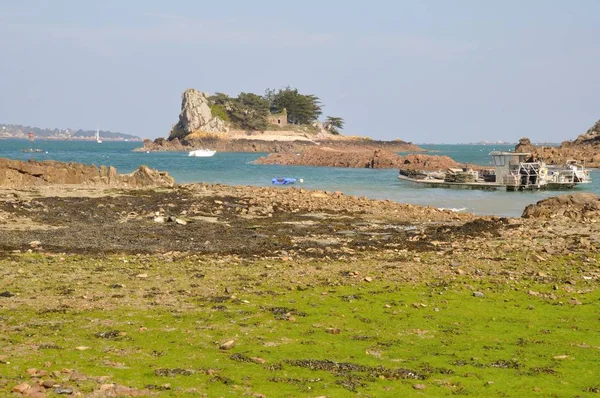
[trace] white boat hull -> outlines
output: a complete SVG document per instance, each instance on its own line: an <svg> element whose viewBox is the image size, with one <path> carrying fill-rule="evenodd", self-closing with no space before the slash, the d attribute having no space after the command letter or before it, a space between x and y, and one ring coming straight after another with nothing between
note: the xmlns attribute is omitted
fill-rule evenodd
<svg viewBox="0 0 600 398"><path fill-rule="evenodd" d="M188 156L197 157L210 157L212 156L217 152L215 151L203 149L200 149L198 150L190 151L188 155Z"/></svg>

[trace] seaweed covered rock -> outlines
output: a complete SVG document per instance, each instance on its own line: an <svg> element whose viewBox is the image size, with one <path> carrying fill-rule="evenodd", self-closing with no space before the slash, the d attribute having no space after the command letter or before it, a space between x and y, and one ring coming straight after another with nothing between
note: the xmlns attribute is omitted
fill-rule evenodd
<svg viewBox="0 0 600 398"><path fill-rule="evenodd" d="M600 220L600 199L597 195L589 193L577 193L557 196L548 198L526 207L522 215L523 218L544 219L565 219L578 221L589 220Z"/></svg>

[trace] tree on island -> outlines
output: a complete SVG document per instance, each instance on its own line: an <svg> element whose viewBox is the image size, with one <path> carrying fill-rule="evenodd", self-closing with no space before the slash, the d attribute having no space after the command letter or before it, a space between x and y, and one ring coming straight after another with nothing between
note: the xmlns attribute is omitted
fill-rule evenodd
<svg viewBox="0 0 600 398"><path fill-rule="evenodd" d="M210 97L211 105L211 112L215 115L226 121L230 122L237 127L247 130L253 130L258 131L266 129L268 124L267 118L269 114L269 102L260 96L252 93L247 93L241 92L237 98L232 98L222 93L217 93Z"/></svg>
<svg viewBox="0 0 600 398"><path fill-rule="evenodd" d="M266 129L268 124L267 119L269 112L268 102L260 96L252 93L245 93L241 92L238 96L234 104L233 111L230 116L231 120L245 130L253 130L258 131Z"/></svg>
<svg viewBox="0 0 600 398"><path fill-rule="evenodd" d="M322 113L322 105L318 96L300 94L297 89L288 86L280 90L267 89L264 96L251 93L241 93L235 98L223 93L216 93L209 98L211 111L214 115L238 128L248 130L259 131L267 129L269 115L282 113L285 109L288 123L298 125L309 125L317 122ZM327 129L334 134L340 134L338 129L342 129L344 121L340 118L335 117L328 121L331 127Z"/></svg>
<svg viewBox="0 0 600 398"><path fill-rule="evenodd" d="M279 113L286 109L287 113L288 123L293 124L311 124L317 121L322 112L322 106L319 98L314 95L304 95L299 93L297 89L287 86L286 88L277 90L267 89L264 98L269 104L271 113Z"/></svg>
<svg viewBox="0 0 600 398"><path fill-rule="evenodd" d="M335 135L339 135L340 131L339 130L343 129L344 122L343 118L339 117L337 117L327 116L326 120L324 124L324 128L329 131L333 134Z"/></svg>

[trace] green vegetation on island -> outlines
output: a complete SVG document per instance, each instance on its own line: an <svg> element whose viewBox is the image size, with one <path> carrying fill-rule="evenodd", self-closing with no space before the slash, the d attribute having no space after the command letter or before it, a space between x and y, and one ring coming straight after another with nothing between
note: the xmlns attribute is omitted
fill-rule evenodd
<svg viewBox="0 0 600 398"><path fill-rule="evenodd" d="M298 89L288 86L282 89L267 89L263 96L252 93L241 93L236 97L231 97L223 93L217 93L209 97L211 111L213 115L227 122L231 123L233 127L246 130L261 131L271 128L283 128L288 125L303 126L310 126L316 124L322 114L323 106L320 99L316 95L299 93ZM339 130L343 128L344 120L339 117L329 117L322 125L327 130L334 134L339 134Z"/></svg>

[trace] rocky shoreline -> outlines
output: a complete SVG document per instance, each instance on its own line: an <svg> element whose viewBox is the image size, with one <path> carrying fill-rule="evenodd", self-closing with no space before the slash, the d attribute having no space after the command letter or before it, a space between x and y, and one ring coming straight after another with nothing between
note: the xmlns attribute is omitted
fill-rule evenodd
<svg viewBox="0 0 600 398"><path fill-rule="evenodd" d="M292 153L299 152L313 148L326 147L339 150L356 151L371 151L379 149L395 152L422 152L423 149L413 144L402 141L383 141L360 139L319 140L307 139L300 139L287 135L270 135L262 137L259 133L242 138L238 137L231 138L224 136L204 135L200 138L188 139L182 142L177 138L170 140L160 138L153 140L145 140L143 147L134 150L140 152L170 151L177 152L184 152L201 148L208 148L221 152L256 152L279 153L287 152Z"/></svg>
<svg viewBox="0 0 600 398"><path fill-rule="evenodd" d="M300 188L282 189L275 187L245 187L203 183L179 185L167 174L141 166L135 173L119 175L115 169L60 162L25 162L0 159L0 187L2 191L2 228L5 232L4 250L23 249L34 236L30 234L22 235L22 222L12 223L18 218L30 218L33 225L46 224L51 231L58 226L62 232L53 231L44 236L47 245L60 250L73 250L87 233L90 241L97 242L93 251L125 251L188 250L202 252L223 243L223 254L236 247L247 247L248 241L241 246L228 242L226 237L243 240L254 233L246 228L259 222L264 233L255 242L268 243L269 250L283 250L295 233L305 236L322 236L335 241L331 246L338 247L359 237L353 230L371 230L373 234L368 243L360 238L360 242L377 251L377 245L393 237L402 247L430 246L432 240L438 240L438 232L445 224L448 228L469 231L483 226L500 234L513 234L507 225L522 225L521 236L535 237L540 230L539 220L564 227L599 230L600 206L597 196L590 194L567 195L544 200L524 210L524 219L515 220L478 216L419 206L349 196L339 192L313 191ZM191 228L204 238L185 242L178 234L161 238L167 244L163 248L141 245L148 232L164 230L163 222L177 219L181 229ZM422 231L424 237L413 243L407 238L413 235L411 227ZM99 224L107 228L105 238L94 237ZM80 196L77 206L70 206L71 198ZM447 242L436 246L456 247L456 242ZM595 236L594 241L600 240L600 234L588 232L585 236ZM319 247L317 238L309 247ZM103 238L112 243L103 247ZM203 243L207 239L212 243L208 246ZM118 237L120 230L127 236ZM556 228L553 234L562 234ZM18 225L18 232L11 230Z"/></svg>
<svg viewBox="0 0 600 398"><path fill-rule="evenodd" d="M76 163L68 163L48 160L44 161L31 160L27 161L13 160L0 158L0 188L18 188L63 185L84 185L94 187L140 188L147 187L172 187L175 183L174 179L166 172L161 172L142 166L130 174L119 174L114 167L87 165Z"/></svg>

